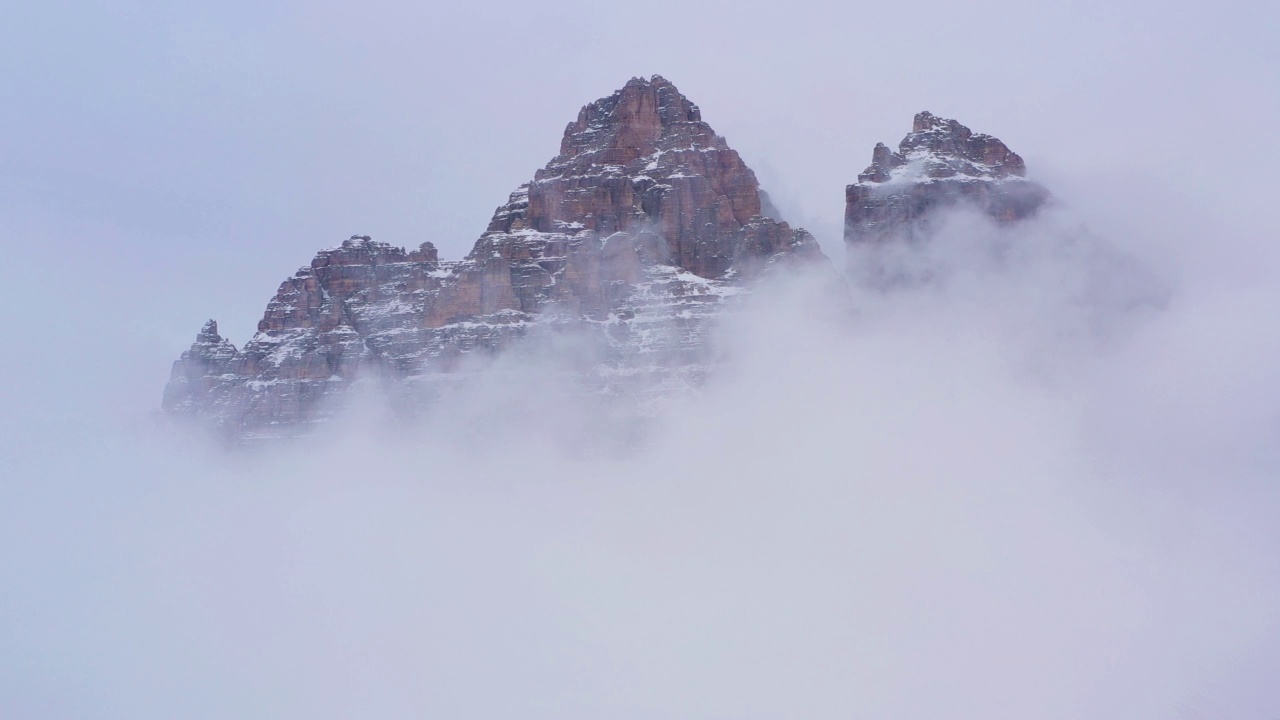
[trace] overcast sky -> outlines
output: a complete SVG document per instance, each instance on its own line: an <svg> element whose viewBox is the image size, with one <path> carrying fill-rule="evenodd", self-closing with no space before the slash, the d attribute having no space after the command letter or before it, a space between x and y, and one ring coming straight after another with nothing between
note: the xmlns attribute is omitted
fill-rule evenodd
<svg viewBox="0 0 1280 720"><path fill-rule="evenodd" d="M1276 476L1280 474L1280 267L1274 197L1280 158L1280 9L1266 2L769 2L275 3L47 2L6 7L0 30L0 217L5 217L0 432L0 717L562 717L893 717L990 717L997 706L1039 717L1276 717L1280 645ZM248 340L277 285L320 250L356 233L408 247L430 239L448 260L463 257L507 195L557 152L564 127L583 105L655 72L673 81L756 172L789 222L811 229L838 264L844 187L867 165L875 142L897 143L924 109L1002 138L1064 203L1061 213L1027 230L1021 274L999 274L956 251L989 243L993 229L957 224L938 259L960 279L936 292L892 300L861 295L862 324L835 331L798 312L752 316L740 367L700 404L683 406L643 458L586 461L554 451L581 416L502 389L453 410L472 420L521 397L514 425L499 424L479 446L465 421L409 448L341 437L301 455L229 460L156 433L152 420L171 363L210 316L238 347ZM1033 250L1081 226L1148 269L1168 298L1160 313L1080 305L1074 291L1088 269Z"/></svg>
<svg viewBox="0 0 1280 720"><path fill-rule="evenodd" d="M654 2L617 7L597 2L437 3L228 2L206 5L152 2L53 2L18 4L7 12L0 45L0 82L9 110L0 115L0 175L5 217L70 253L108 244L111 262L141 262L189 283L181 297L169 292L165 329L184 339L213 315L237 344L246 341L275 285L322 248L359 232L406 247L431 239L447 259L463 256L508 194L557 152L560 134L582 105L617 89L631 76L663 74L703 109L704 118L743 155L792 222L808 227L837 255L844 188L867 164L875 141L897 144L915 113L925 108L1001 138L1027 159L1032 174L1053 180L1060 195L1092 180L1136 179L1232 215L1267 203L1279 152L1271 130L1280 118L1277 8L1265 2L874 2L870 3Z"/></svg>

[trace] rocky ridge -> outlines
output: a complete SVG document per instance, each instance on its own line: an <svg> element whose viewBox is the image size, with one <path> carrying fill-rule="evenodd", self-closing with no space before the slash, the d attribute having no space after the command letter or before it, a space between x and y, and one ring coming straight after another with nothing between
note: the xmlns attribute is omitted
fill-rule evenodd
<svg viewBox="0 0 1280 720"><path fill-rule="evenodd" d="M871 166L858 175L858 181L846 187L845 238L846 244L875 243L895 239L918 239L928 235L938 209L964 204L978 209L999 222L1011 222L1032 216L1049 198L1047 190L1026 178L1025 161L998 139L986 134L977 134L955 120L940 118L927 111L915 115L912 130L901 142L896 152L880 142L874 147Z"/></svg>
<svg viewBox="0 0 1280 720"><path fill-rule="evenodd" d="M358 235L322 252L280 285L250 341L240 350L218 335L216 322L206 323L191 348L176 361L161 406L168 414L199 419L240 440L293 435L331 416L346 390L361 377L400 382L405 396L424 402L418 391L462 374L476 357L488 356L535 332L586 331L597 347L585 376L604 392L660 392L665 384L698 383L710 365L707 330L726 305L775 267L828 263L811 234L762 215L763 196L755 175L701 117L701 111L664 78L632 79L621 90L584 107L564 132L559 154L500 206L469 254L460 261L442 261L429 241L410 251Z"/></svg>

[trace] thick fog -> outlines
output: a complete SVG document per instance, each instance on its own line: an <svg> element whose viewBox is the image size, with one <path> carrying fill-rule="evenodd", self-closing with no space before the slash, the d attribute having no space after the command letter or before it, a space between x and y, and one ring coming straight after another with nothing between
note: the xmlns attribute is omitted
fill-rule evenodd
<svg viewBox="0 0 1280 720"><path fill-rule="evenodd" d="M575 1L457 8L231 3L197 10L151 4L82 2L15 7L0 34L0 78L10 112L0 114L0 209L6 218L0 399L0 718L455 717L1276 718L1280 704L1280 259L1271 197L1280 150L1276 10L1247 3L805 5L652 3L617 10ZM1039 219L1009 229L954 212L929 247L855 256L846 303L830 302L826 277L791 276L761 288L717 333L724 361L705 388L641 416L578 391L562 372L561 348L532 343L407 427L370 391L341 421L302 441L252 453L231 452L156 421L169 364L210 316L241 346L282 278L355 231L403 246L431 239L448 259L463 256L505 195L557 152L560 132L583 104L655 71L674 81L755 170L788 219L812 230L840 269L843 186L868 164L874 143L898 141L923 108L1004 139L1058 199ZM884 289L868 268L887 268L902 281Z"/></svg>

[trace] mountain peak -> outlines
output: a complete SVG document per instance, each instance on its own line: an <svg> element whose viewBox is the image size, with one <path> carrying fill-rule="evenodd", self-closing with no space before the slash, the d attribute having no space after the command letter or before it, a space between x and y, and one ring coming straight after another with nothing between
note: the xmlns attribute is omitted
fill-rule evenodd
<svg viewBox="0 0 1280 720"><path fill-rule="evenodd" d="M593 162L625 163L652 152L663 137L669 135L678 123L701 123L700 109L691 102L670 82L655 74L650 80L637 77L630 80L619 90L582 108L576 120L566 126L559 156L551 165L564 164L583 155ZM714 136L707 127L706 132Z"/></svg>
<svg viewBox="0 0 1280 720"><path fill-rule="evenodd" d="M1031 216L1049 196L1044 188L1025 179L1026 169L1023 159L995 136L973 132L960 122L923 111L914 115L911 132L902 139L896 152L883 143L877 143L872 152L872 162L846 190L846 243L885 239L896 235L917 236L928 229L930 217L936 209L963 203L975 206L999 222L1012 221Z"/></svg>
<svg viewBox="0 0 1280 720"><path fill-rule="evenodd" d="M669 81L656 74L649 79L634 77L618 90L581 108L575 121L566 126L560 153L534 175L534 180L518 189L494 215L488 233L537 232L575 234L591 231L603 236L618 232L649 232L662 240L659 255L704 278L719 277L733 265L735 252L729 239L762 213L763 204L758 179L737 153L702 118L700 110ZM494 251L486 241L479 251L490 254Z"/></svg>
<svg viewBox="0 0 1280 720"><path fill-rule="evenodd" d="M939 117L926 110L915 115L913 119L913 132L917 133L931 130L944 129L962 128L967 132L967 128L965 128L956 121Z"/></svg>
<svg viewBox="0 0 1280 720"><path fill-rule="evenodd" d="M197 343L175 363L162 407L177 415L201 418L242 439L292 434L336 411L333 402L362 375L399 382L405 406L423 405L474 357L504 350L538 328L576 328L600 354L585 380L609 392L644 393L691 386L705 375L713 359L705 337L721 311L763 274L827 261L810 233L761 216L763 201L756 175L701 117L700 110L665 78L633 78L615 92L583 107L565 130L559 154L510 195L463 261L441 261L430 241L411 252L360 234L324 251L280 285L258 325L258 332L239 352L207 325Z"/></svg>
<svg viewBox="0 0 1280 720"><path fill-rule="evenodd" d="M926 110L914 115L912 131L900 142L898 152L893 152L882 143L878 143L873 153L872 163L858 178L859 183L881 183L895 181L924 181L949 178L993 180L1025 176L1025 162L994 136L973 133L970 129L956 120L937 116Z"/></svg>

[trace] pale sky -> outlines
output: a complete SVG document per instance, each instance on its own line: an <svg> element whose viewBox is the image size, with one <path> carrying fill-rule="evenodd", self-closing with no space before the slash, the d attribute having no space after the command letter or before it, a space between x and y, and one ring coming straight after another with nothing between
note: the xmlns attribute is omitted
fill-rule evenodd
<svg viewBox="0 0 1280 720"><path fill-rule="evenodd" d="M147 263L192 283L165 323L179 338L192 334L207 315L216 317L236 343L244 343L277 283L323 248L357 232L408 247L431 239L448 259L464 255L508 193L557 153L561 132L583 104L608 94L634 75L663 74L703 109L704 118L743 155L792 222L808 227L837 255L844 186L866 166L875 142L898 143L915 113L925 108L1002 138L1062 195L1089 181L1136 178L1223 208L1224 216L1265 203L1279 152L1270 132L1280 118L1280 51L1275 42L1279 11L1265 2L887 2L865 3L651 2L624 8L593 2L415 4L377 1L366 3L220 3L215 6L145 2L26 3L9 10L0 45L0 80L10 111L0 115L0 172L7 218L47 229L67 251L107 243L116 259Z"/></svg>

